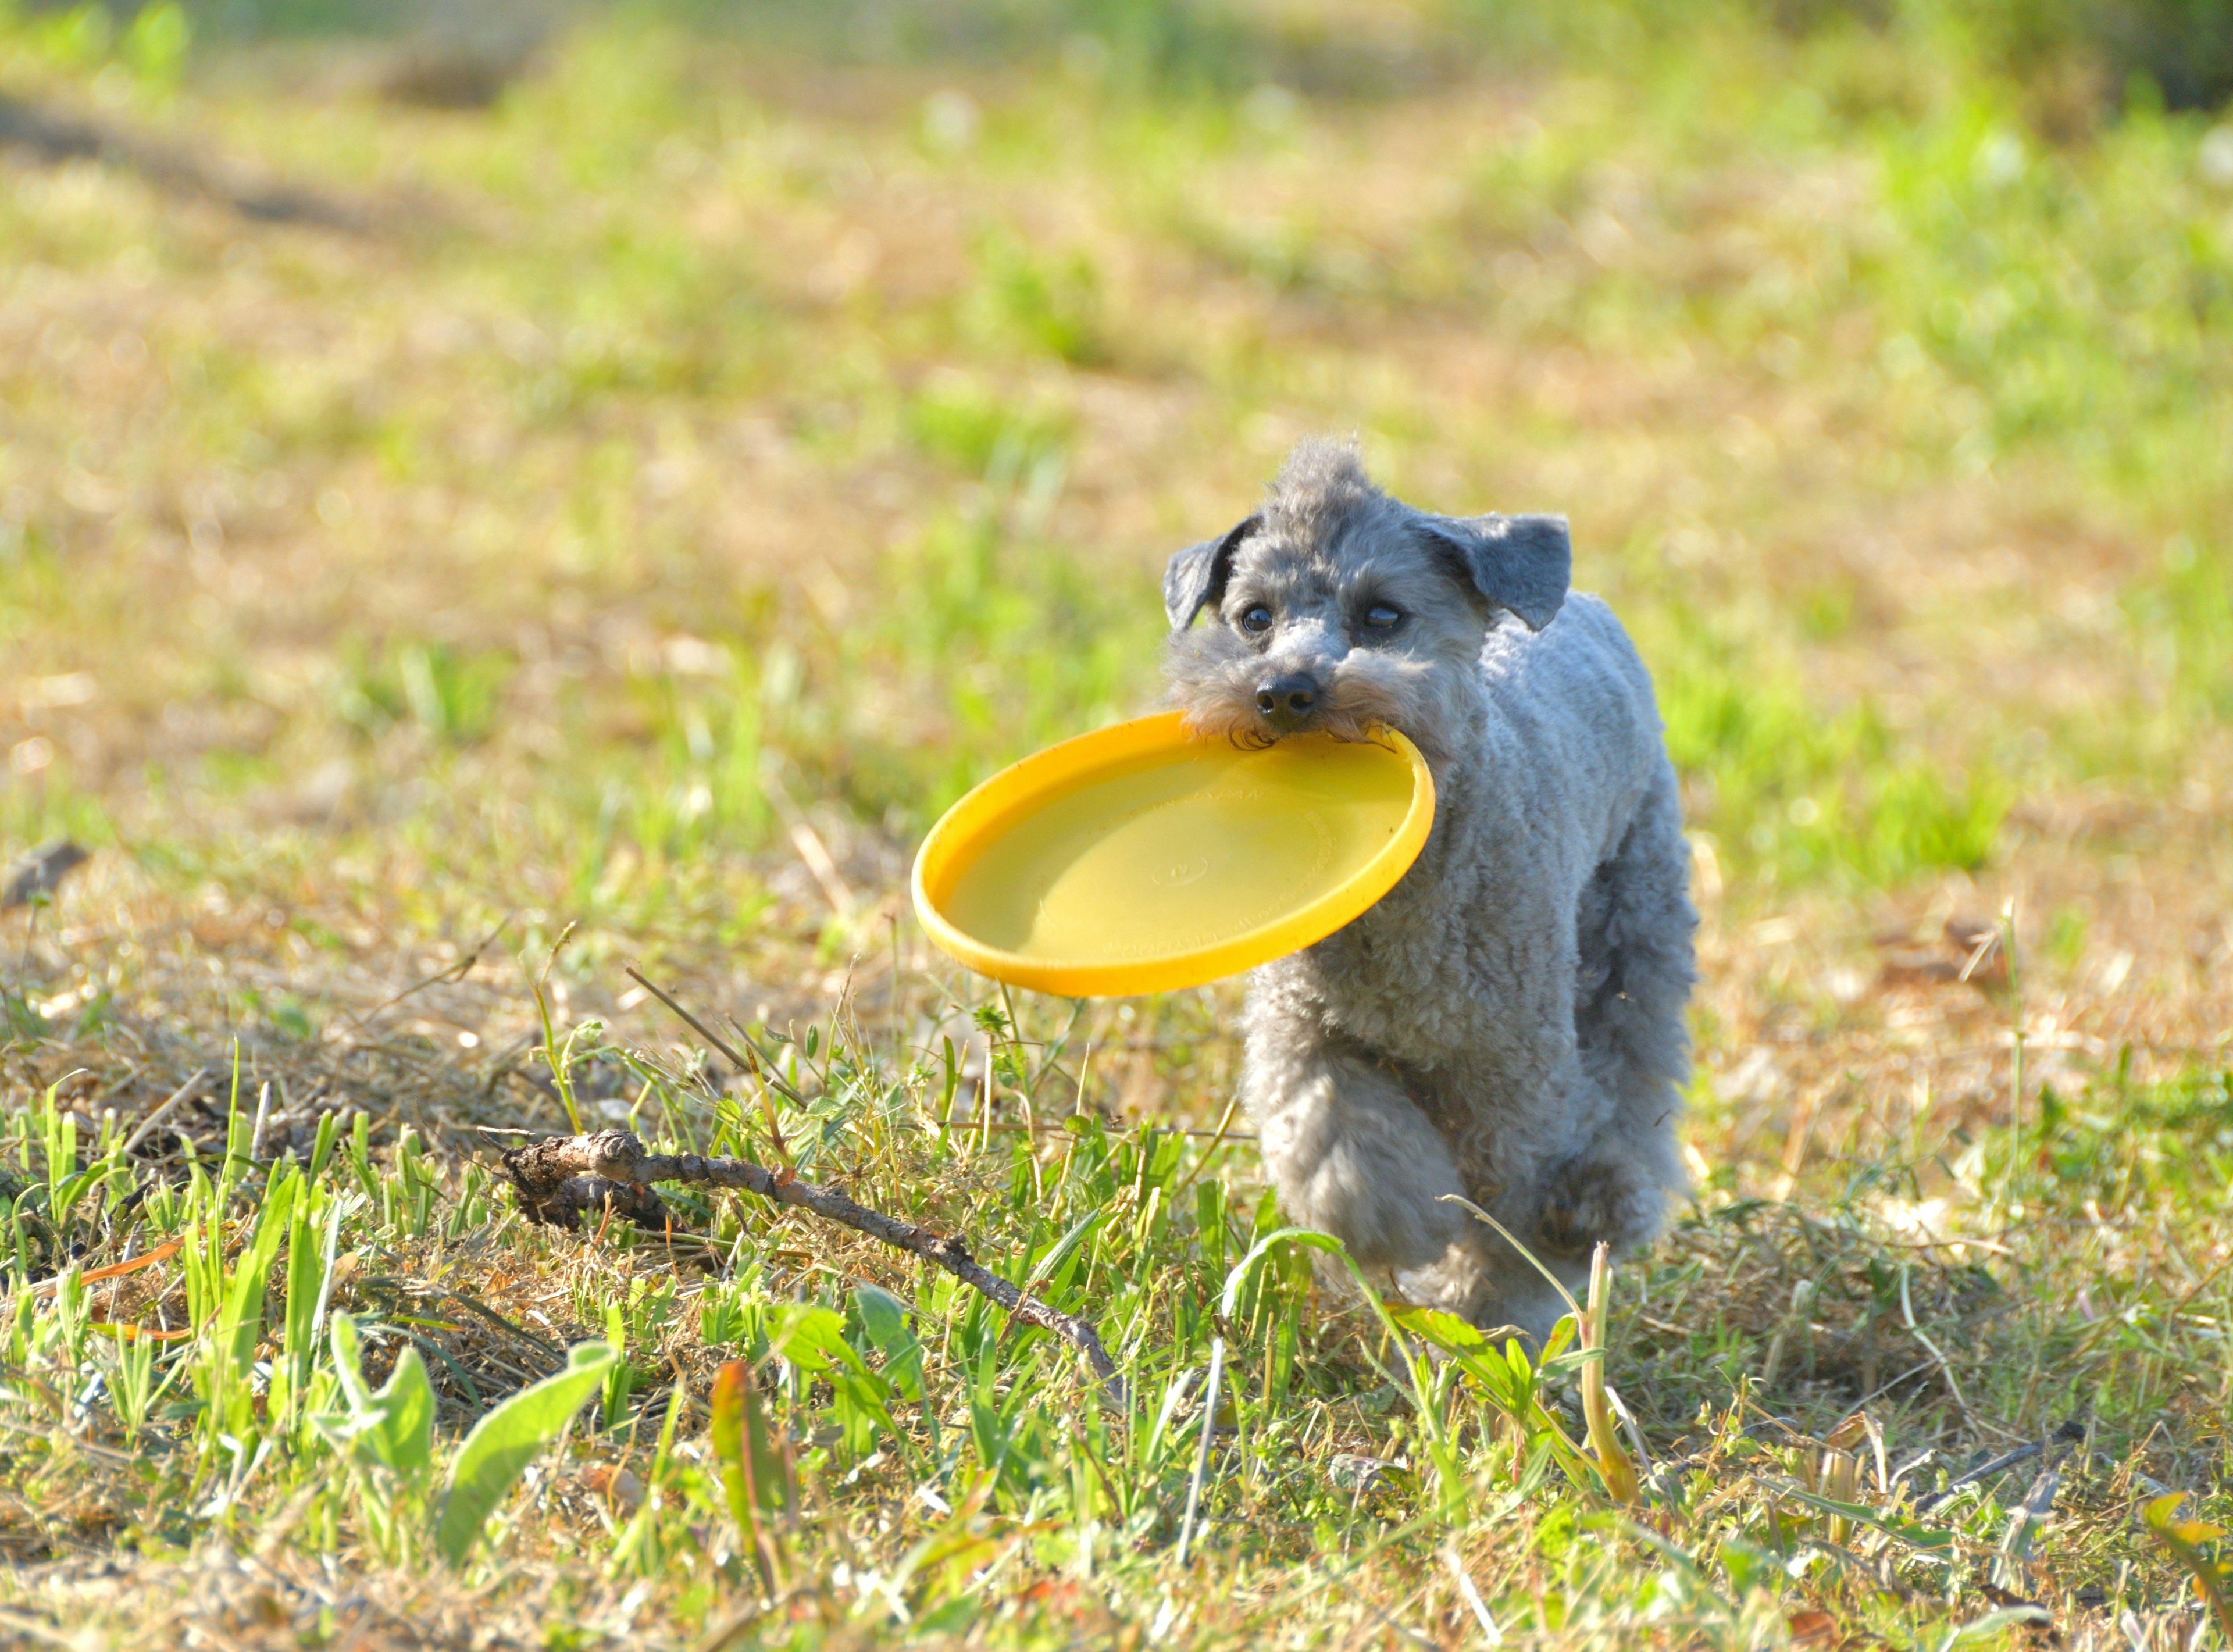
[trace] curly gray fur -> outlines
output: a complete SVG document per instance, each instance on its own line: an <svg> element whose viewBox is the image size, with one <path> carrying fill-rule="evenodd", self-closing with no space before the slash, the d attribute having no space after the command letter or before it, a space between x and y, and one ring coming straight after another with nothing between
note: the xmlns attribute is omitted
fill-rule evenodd
<svg viewBox="0 0 2233 1652"><path fill-rule="evenodd" d="M1374 488L1352 447L1312 441L1296 449L1256 516L1174 556L1165 578L1171 696L1197 729L1253 742L1311 727L1355 738L1382 722L1411 737L1436 773L1437 817L1420 858L1380 903L1325 941L1254 972L1247 1005L1242 1096L1288 1214L1341 1238L1361 1264L1385 1271L1408 1298L1543 1337L1563 1310L1555 1293L1508 1244L1441 1196L1462 1193L1490 1212L1572 1285L1581 1285L1594 1242L1626 1249L1649 1242L1683 1183L1676 1143L1696 928L1676 784L1647 673L1611 610L1595 596L1566 594L1569 555L1564 520L1541 517L1449 518L1413 510Z"/></svg>

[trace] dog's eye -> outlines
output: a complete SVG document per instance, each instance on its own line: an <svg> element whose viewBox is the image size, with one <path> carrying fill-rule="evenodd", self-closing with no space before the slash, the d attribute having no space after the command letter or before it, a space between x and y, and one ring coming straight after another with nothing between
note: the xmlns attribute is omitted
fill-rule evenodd
<svg viewBox="0 0 2233 1652"><path fill-rule="evenodd" d="M1273 615L1267 607L1259 604L1250 608L1240 616L1240 628L1251 634L1260 634L1268 630L1273 623Z"/></svg>
<svg viewBox="0 0 2233 1652"><path fill-rule="evenodd" d="M1377 630L1390 630L1400 624L1403 616L1398 609L1385 604L1376 604L1366 610L1364 617L1366 627Z"/></svg>

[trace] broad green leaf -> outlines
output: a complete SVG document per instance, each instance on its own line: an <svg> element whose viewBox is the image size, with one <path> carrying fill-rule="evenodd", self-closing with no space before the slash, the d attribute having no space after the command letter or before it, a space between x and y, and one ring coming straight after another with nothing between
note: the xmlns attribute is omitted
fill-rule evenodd
<svg viewBox="0 0 2233 1652"><path fill-rule="evenodd" d="M437 1532L437 1546L452 1566L462 1566L486 1521L529 1463L561 1432L621 1356L607 1341L576 1344L570 1350L568 1368L519 1392L485 1415L467 1437L452 1465Z"/></svg>
<svg viewBox="0 0 2233 1652"><path fill-rule="evenodd" d="M378 1424L362 1436L368 1447L383 1466L412 1477L424 1473L432 1466L432 1441L436 1399L417 1349L406 1346L399 1355L388 1381L374 1395L381 1414Z"/></svg>
<svg viewBox="0 0 2233 1652"><path fill-rule="evenodd" d="M858 1356L844 1338L844 1315L834 1309L810 1304L791 1304L781 1308L771 1335L771 1352L795 1365L803 1375L811 1377L825 1376L835 1364L866 1372Z"/></svg>
<svg viewBox="0 0 2233 1652"><path fill-rule="evenodd" d="M1397 1325L1442 1350L1488 1391L1493 1402L1507 1413L1524 1414L1530 1405L1535 1379L1524 1354L1514 1343L1507 1353L1501 1352L1483 1332L1459 1317L1440 1310L1408 1306L1390 1310L1390 1317Z"/></svg>
<svg viewBox="0 0 2233 1652"><path fill-rule="evenodd" d="M1449 1353L1479 1353L1490 1350L1488 1339L1478 1328L1457 1316L1441 1310L1415 1306L1391 1309L1391 1315L1401 1328L1422 1337Z"/></svg>
<svg viewBox="0 0 2233 1652"><path fill-rule="evenodd" d="M1598 1350L1558 1352L1572 1333L1574 1323L1570 1316L1561 1321L1552 1339L1548 1357L1532 1366L1527 1352L1515 1338L1507 1338L1501 1350L1488 1337L1468 1322L1442 1311L1414 1306L1384 1310L1383 1317L1391 1324L1443 1349L1455 1365L1478 1382L1492 1404L1539 1440L1576 1484L1586 1483L1581 1451L1543 1405L1540 1396L1546 1378L1562 1377L1602 1357Z"/></svg>
<svg viewBox="0 0 2233 1652"><path fill-rule="evenodd" d="M904 1452L909 1447L907 1436L889 1414L889 1401L895 1390L892 1384L876 1374L852 1367L833 1366L828 1376L834 1390L833 1415L844 1432L848 1454L865 1454L874 1438L873 1429L879 1428Z"/></svg>
<svg viewBox="0 0 2233 1652"><path fill-rule="evenodd" d="M312 1420L322 1436L365 1466L378 1465L413 1480L426 1473L432 1464L432 1434L437 1402L417 1349L407 1347L400 1353L387 1382L377 1391L368 1390L362 1376L359 1341L353 1319L346 1314L335 1315L330 1339L335 1370L349 1409L347 1415L325 1414Z"/></svg>
<svg viewBox="0 0 2233 1652"><path fill-rule="evenodd" d="M354 1413L371 1410L374 1402L362 1377L360 1342L352 1315L335 1313L329 1335L335 1373L345 1398Z"/></svg>
<svg viewBox="0 0 2233 1652"><path fill-rule="evenodd" d="M876 1286L863 1285L854 1291L855 1305L869 1339L886 1357L888 1376L903 1397L920 1402L924 1397L921 1346L906 1324L904 1305L892 1294Z"/></svg>

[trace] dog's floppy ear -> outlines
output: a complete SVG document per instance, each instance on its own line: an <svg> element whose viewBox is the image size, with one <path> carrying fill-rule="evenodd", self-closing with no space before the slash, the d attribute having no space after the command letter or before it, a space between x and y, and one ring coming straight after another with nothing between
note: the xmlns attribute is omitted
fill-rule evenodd
<svg viewBox="0 0 2233 1652"><path fill-rule="evenodd" d="M1221 601L1234 550L1260 522L1260 517L1250 516L1218 539L1202 542L1176 552L1169 560L1163 576L1162 591L1168 617L1173 631L1186 629L1203 607Z"/></svg>
<svg viewBox="0 0 2233 1652"><path fill-rule="evenodd" d="M1475 589L1493 606L1514 612L1533 631L1540 631L1558 615L1570 584L1572 555L1568 524L1563 516L1536 514L1506 516L1493 513L1468 518L1425 517L1422 523L1427 532L1459 553Z"/></svg>

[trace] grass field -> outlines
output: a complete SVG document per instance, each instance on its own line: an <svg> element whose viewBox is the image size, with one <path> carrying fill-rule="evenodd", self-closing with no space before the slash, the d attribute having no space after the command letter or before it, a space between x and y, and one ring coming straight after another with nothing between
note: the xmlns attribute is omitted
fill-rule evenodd
<svg viewBox="0 0 2233 1652"><path fill-rule="evenodd" d="M2233 1343L2233 127L2067 72L1999 73L1952 9L1776 26L1741 7L1077 4L584 13L533 50L254 26L258 10L0 12L0 858L65 837L92 852L52 896L1 914L0 1640L27 1646L1420 1645L2197 1648L2232 1643ZM1567 511L1580 583L1613 599L1654 669L1692 825L1702 947L1689 1206L1662 1245L1612 1269L1603 1351L1638 1494L1586 1440L1576 1350L1540 1365L1354 1291L1279 1221L1231 1099L1238 987L1084 1005L999 994L929 951L903 901L913 843L943 804L1006 760L1155 701L1162 557L1242 515L1292 439L1353 430L1390 488L1428 507ZM993 1271L1099 1327L1123 1384L901 1253L754 1196L674 1192L672 1236L532 1226L493 1167L511 1135L628 1122L654 1146L765 1155L765 1103L808 1178L967 1240ZM771 1050L790 1096L739 1076L623 972L628 965ZM738 1487L732 1360L749 1362L765 1448ZM488 1416L524 1429L518 1482L465 1436ZM607 1363L514 1401L602 1338Z"/></svg>

